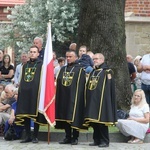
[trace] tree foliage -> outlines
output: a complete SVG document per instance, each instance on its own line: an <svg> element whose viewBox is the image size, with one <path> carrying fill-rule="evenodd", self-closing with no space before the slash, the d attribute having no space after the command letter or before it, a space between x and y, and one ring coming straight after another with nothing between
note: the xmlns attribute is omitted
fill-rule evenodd
<svg viewBox="0 0 150 150"><path fill-rule="evenodd" d="M77 0L27 0L25 4L20 6L15 6L14 8L10 8L11 13L12 14L7 17L12 20L12 24L10 25L3 26L3 30L0 30L0 34L4 37L0 40L0 44L3 44L5 47L10 46L14 48L16 45L21 49L27 50L30 45L32 45L33 40L35 36L38 36L43 37L44 41L46 41L47 25L48 21L51 20L52 24L53 41L59 43L57 42L63 43L63 42L68 40L72 40L76 37L77 33L78 23L78 4Z"/></svg>

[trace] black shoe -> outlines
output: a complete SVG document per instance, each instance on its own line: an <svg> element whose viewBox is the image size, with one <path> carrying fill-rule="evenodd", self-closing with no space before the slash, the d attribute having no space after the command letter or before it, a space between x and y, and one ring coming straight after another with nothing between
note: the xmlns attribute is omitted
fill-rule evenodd
<svg viewBox="0 0 150 150"><path fill-rule="evenodd" d="M38 143L38 138L33 138L32 141L32 143Z"/></svg>
<svg viewBox="0 0 150 150"><path fill-rule="evenodd" d="M78 143L78 139L72 139L71 144L72 145L77 145Z"/></svg>
<svg viewBox="0 0 150 150"><path fill-rule="evenodd" d="M109 144L103 143L102 143L97 146L102 148L105 147L109 147Z"/></svg>
<svg viewBox="0 0 150 150"><path fill-rule="evenodd" d="M31 138L27 138L19 142L22 143L27 143L32 141L32 139Z"/></svg>
<svg viewBox="0 0 150 150"><path fill-rule="evenodd" d="M98 146L100 144L97 142L92 142L94 143L90 143L89 146Z"/></svg>
<svg viewBox="0 0 150 150"><path fill-rule="evenodd" d="M71 139L68 139L66 138L62 141L58 143L61 144L70 144L71 143Z"/></svg>

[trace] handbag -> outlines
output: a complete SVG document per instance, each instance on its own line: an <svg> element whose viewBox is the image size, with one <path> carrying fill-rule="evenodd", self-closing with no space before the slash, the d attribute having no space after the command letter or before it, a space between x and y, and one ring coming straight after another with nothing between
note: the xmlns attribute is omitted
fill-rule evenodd
<svg viewBox="0 0 150 150"><path fill-rule="evenodd" d="M15 129L13 125L10 125L7 131L5 132L4 137L5 140L16 140L17 138L16 130Z"/></svg>
<svg viewBox="0 0 150 150"><path fill-rule="evenodd" d="M130 116L129 115L126 111L120 109L118 110L117 111L117 119L126 119Z"/></svg>

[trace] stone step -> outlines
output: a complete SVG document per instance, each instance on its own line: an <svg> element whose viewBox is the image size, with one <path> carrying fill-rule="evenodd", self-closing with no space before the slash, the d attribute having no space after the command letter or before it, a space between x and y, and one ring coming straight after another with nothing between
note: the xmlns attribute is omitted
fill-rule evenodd
<svg viewBox="0 0 150 150"><path fill-rule="evenodd" d="M129 139L129 137L126 137L119 132L114 132L116 133L109 133L110 141L111 142L116 142L120 143L123 142L123 143L128 141ZM65 135L65 133L63 132L50 132L50 140L51 142L55 142L59 141L58 142L64 139ZM80 133L79 138L79 140L78 138L79 142L93 142L93 138L92 135L93 137L92 133ZM46 141L48 138L48 133L46 132L39 132L39 137L38 135L39 140L44 141ZM150 133L148 134L146 134L146 136L144 140L144 143L150 143Z"/></svg>

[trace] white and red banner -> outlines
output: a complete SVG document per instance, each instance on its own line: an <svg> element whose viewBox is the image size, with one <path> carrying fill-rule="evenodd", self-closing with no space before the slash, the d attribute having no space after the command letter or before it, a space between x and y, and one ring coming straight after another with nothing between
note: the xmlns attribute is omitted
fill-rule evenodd
<svg viewBox="0 0 150 150"><path fill-rule="evenodd" d="M46 119L51 126L54 126L55 124L55 92L54 75L53 58L52 44L51 29L51 24L49 21L48 26L48 32L47 41L44 54L43 67L42 72L41 89L40 96L39 111L43 113Z"/></svg>

